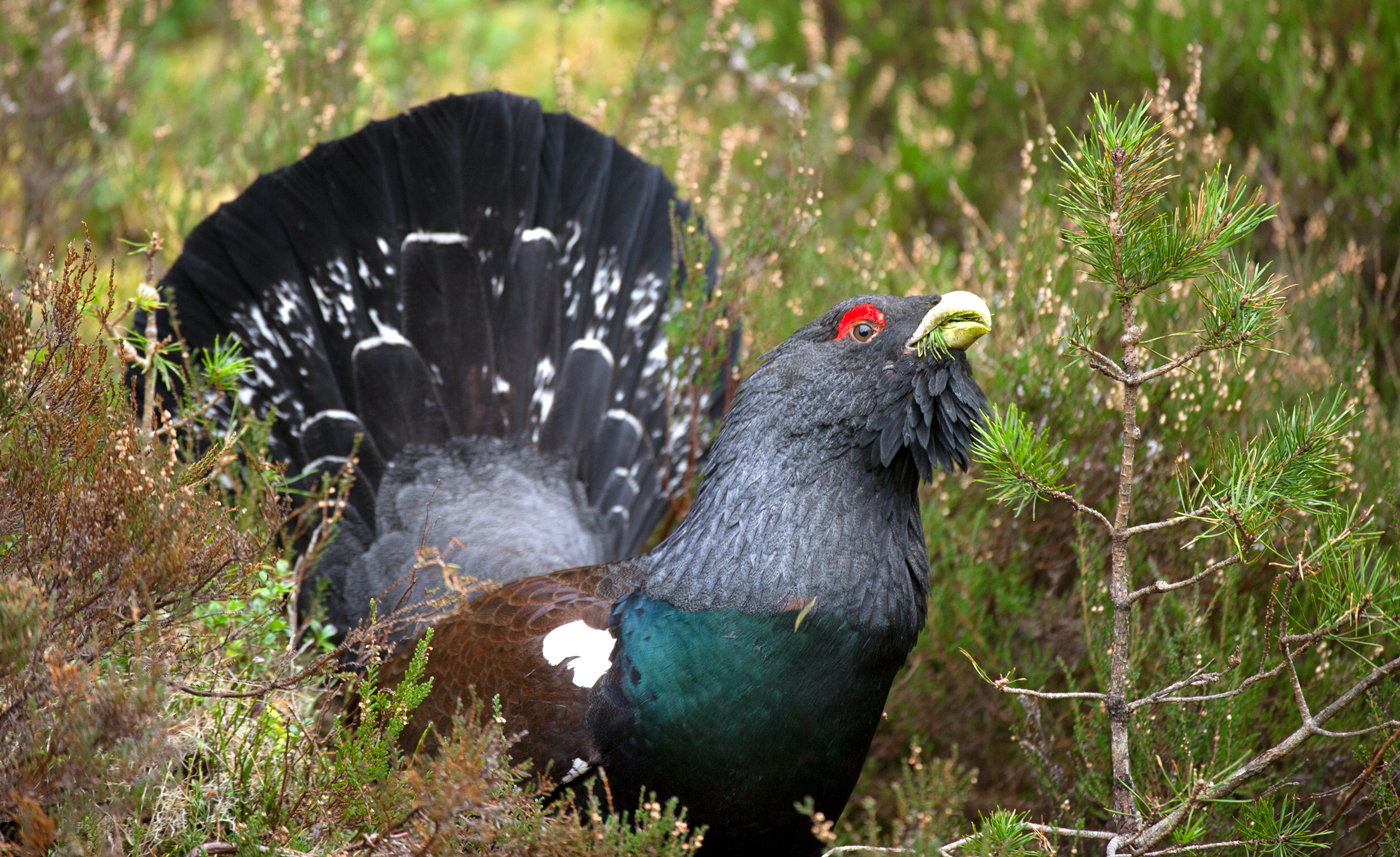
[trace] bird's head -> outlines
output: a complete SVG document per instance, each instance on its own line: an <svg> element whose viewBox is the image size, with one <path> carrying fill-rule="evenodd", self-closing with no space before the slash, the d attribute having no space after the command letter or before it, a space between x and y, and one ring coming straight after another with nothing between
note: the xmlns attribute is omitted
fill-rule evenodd
<svg viewBox="0 0 1400 857"><path fill-rule="evenodd" d="M794 434L826 433L834 444L851 444L868 449L872 465L889 468L907 460L926 481L932 478L934 467L967 469L974 426L980 422L986 398L972 378L965 350L991 329L991 315L984 300L966 291L956 291L948 294L904 297L865 295L844 301L802 328L770 354L748 385L782 390L789 406L785 427Z"/></svg>
<svg viewBox="0 0 1400 857"><path fill-rule="evenodd" d="M968 467L971 441L987 400L971 376L965 350L990 329L991 316L983 300L966 292L898 298L871 294L843 301L777 346L742 384L707 457L706 472L687 517L653 552L646 592L687 609L731 607L750 612L780 612L795 602L818 603L868 627L897 628L907 644L923 625L929 566L917 492L918 478L932 479L934 468Z"/></svg>

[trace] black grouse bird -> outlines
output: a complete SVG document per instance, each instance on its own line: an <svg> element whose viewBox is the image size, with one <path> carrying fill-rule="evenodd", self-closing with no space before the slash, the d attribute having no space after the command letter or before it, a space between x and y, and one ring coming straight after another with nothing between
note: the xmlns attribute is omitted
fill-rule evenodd
<svg viewBox="0 0 1400 857"><path fill-rule="evenodd" d="M525 731L515 751L566 782L601 765L618 800L634 800L643 787L681 800L694 823L710 826L704 850L719 854L809 854L821 848L793 804L810 795L829 818L838 816L858 777L891 684L925 622L929 567L916 488L935 468L967 467L970 438L985 402L962 351L991 325L985 304L968 293L899 298L874 294L843 301L769 353L738 391L704 463L704 477L688 514L653 551L635 556L687 476L689 415L714 404L677 401L675 378L694 358L669 359L665 331L674 262L671 218L689 215L660 171L572 117L544 113L532 99L491 93L443 99L318 148L302 161L263 177L197 227L164 282L192 347L234 334L256 364L240 396L261 411L277 409L273 452L309 474L339 469L359 438L358 481L340 531L303 588L303 609L319 593L329 619L343 629L367 618L372 606L419 602L445 585L441 573L413 566L424 544L452 554L462 574L503 584L437 620L429 665L434 687L409 732L416 740L431 724L446 725L471 686L483 699L499 695L511 731Z"/></svg>

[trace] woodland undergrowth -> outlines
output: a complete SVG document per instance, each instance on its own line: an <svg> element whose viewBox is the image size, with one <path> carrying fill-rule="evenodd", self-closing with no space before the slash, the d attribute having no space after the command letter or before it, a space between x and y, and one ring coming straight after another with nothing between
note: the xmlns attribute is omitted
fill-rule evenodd
<svg viewBox="0 0 1400 857"><path fill-rule="evenodd" d="M933 580L929 626L895 686L860 786L841 819L812 816L813 835L841 853L1004 854L1150 853L1381 854L1398 848L1395 681L1369 678L1394 660L1397 245L1394 9L1193 1L889 5L741 2L418 4L290 0L276 3L8 3L0 39L0 241L5 242L0 403L0 829L7 847L32 853L358 853L683 854L703 843L674 806L649 801L637 819L605 819L607 800L557 807L509 758L510 724L470 704L439 756L406 755L393 740L421 686L361 687L355 711L339 712L327 629L294 612L296 584L333 526L345 478L299 487L261 456L266 425L235 407L232 424L206 418L245 365L232 343L206 361L132 327L133 310L162 300L151 287L191 226L255 177L370 119L449 92L503 85L576 113L666 168L719 242L714 261L699 233L684 233L688 265L718 264L717 289L681 296L672 338L700 354L740 330L739 373L811 315L854 293L971 290L989 299L995 325L970 358L996 412L981 464L923 489ZM183 399L158 404L146 391L163 373Z"/></svg>

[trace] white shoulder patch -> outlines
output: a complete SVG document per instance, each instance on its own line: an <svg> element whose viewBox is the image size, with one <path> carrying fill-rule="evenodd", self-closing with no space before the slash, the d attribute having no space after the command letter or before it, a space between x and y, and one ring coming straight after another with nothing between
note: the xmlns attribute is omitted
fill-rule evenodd
<svg viewBox="0 0 1400 857"><path fill-rule="evenodd" d="M562 663L573 671L573 681L576 686L591 688L596 682L612 665L610 658L614 645L613 637L608 631L592 628L580 619L555 628L543 639L543 655L551 665L558 665Z"/></svg>
<svg viewBox="0 0 1400 857"><path fill-rule="evenodd" d="M575 758L572 763L570 770L558 781L560 785L568 784L582 775L590 771L592 766L584 760L580 758Z"/></svg>

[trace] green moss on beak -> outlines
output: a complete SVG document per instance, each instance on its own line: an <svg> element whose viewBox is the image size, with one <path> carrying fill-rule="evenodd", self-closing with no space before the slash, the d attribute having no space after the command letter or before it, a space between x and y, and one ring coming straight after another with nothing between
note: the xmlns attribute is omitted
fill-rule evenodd
<svg viewBox="0 0 1400 857"><path fill-rule="evenodd" d="M965 291L955 291L943 295L941 300L924 318L906 345L922 356L929 354L945 354L950 350L963 350L990 331L991 317L988 307L980 297Z"/></svg>

